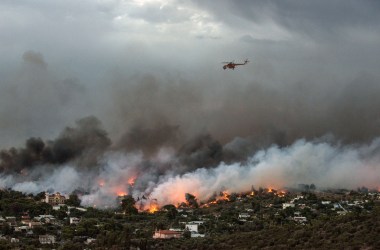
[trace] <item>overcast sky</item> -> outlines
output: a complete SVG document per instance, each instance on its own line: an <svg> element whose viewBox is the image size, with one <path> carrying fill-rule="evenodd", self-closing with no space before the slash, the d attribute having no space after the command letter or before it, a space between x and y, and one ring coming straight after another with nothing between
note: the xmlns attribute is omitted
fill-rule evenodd
<svg viewBox="0 0 380 250"><path fill-rule="evenodd" d="M134 126L140 125L150 127L165 124L180 126L186 136L206 131L225 143L237 136L244 137L278 131L293 139L301 137L311 138L329 133L351 139L370 139L378 135L380 122L378 111L380 88L379 76L380 60L380 2L375 0L264 1L244 0L231 1L191 0L64 0L1 0L0 8L0 146L5 147L22 144L25 139L33 136L47 139L56 137L64 127L85 116L94 115L100 119L114 140ZM233 71L223 71L221 61L250 59L250 63Z"/></svg>

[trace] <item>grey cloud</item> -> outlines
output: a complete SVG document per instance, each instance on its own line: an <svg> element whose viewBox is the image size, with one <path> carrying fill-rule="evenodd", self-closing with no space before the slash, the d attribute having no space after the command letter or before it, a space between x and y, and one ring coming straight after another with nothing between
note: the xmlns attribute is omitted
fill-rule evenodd
<svg viewBox="0 0 380 250"><path fill-rule="evenodd" d="M40 66L40 67L45 68L47 67L47 65L41 53L36 52L32 51L28 51L23 54L23 58L24 62L29 63Z"/></svg>

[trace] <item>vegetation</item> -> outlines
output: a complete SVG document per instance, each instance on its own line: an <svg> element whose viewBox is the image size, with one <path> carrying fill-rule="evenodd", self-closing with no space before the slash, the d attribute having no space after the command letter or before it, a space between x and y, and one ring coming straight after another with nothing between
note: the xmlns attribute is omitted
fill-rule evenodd
<svg viewBox="0 0 380 250"><path fill-rule="evenodd" d="M0 190L0 214L3 219L0 223L0 249L33 249L37 248L48 249L137 249L294 249L380 249L380 193L373 194L362 188L355 191L338 191L316 192L309 186L308 190L284 194L276 191L261 188L252 194L221 194L206 204L199 203L194 195L186 194L187 204L180 204L180 209L171 204L166 205L154 213L138 212L135 206L135 201L132 196L123 196L119 208L106 210L91 208L83 209L78 207L79 197L72 193L65 205L56 210L50 205L41 201L42 195L27 195L11 190ZM152 238L154 230L176 228L184 231L181 239L159 240ZM197 230L201 234L205 234L205 238L192 238L192 232L185 230L185 224L191 221L203 221ZM39 241L39 235L55 235L57 244L43 246ZM27 217L32 221L39 217L41 223L32 228L27 227L23 222ZM297 216L307 218L306 222L298 222L293 218ZM77 223L70 223L70 217L76 217L81 220ZM283 209L283 204L290 202L295 205ZM52 215L55 219L41 218L41 215Z"/></svg>

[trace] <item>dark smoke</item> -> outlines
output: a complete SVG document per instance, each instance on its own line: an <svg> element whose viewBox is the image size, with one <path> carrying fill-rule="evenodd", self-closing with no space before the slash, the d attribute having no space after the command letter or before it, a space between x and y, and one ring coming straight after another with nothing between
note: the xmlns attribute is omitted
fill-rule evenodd
<svg viewBox="0 0 380 250"><path fill-rule="evenodd" d="M0 168L2 172L20 172L21 170L31 168L38 165L54 164L58 165L66 163L75 159L78 159L77 166L90 166L96 164L97 157L105 151L110 145L110 141L105 130L103 129L99 120L94 117L87 117L76 121L76 127L66 127L61 133L57 139L45 142L40 138L31 138L26 141L24 148L12 148L8 150L2 150L0 153Z"/></svg>
<svg viewBox="0 0 380 250"><path fill-rule="evenodd" d="M175 146L178 138L179 127L165 124L159 125L155 127L151 128L145 128L143 124L132 127L126 134L124 134L119 142L117 147L126 150L127 152L132 151L141 150L144 154L149 155L156 153L161 147L170 146Z"/></svg>

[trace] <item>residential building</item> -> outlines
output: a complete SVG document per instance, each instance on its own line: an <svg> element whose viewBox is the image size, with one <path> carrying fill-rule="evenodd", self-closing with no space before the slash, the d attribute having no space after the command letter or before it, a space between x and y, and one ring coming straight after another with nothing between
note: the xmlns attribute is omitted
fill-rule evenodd
<svg viewBox="0 0 380 250"><path fill-rule="evenodd" d="M158 230L157 232L156 230L153 236L154 239L166 239L177 238L181 238L182 236L182 232L173 231L169 230Z"/></svg>
<svg viewBox="0 0 380 250"><path fill-rule="evenodd" d="M299 223L306 223L307 222L307 218L305 217L300 216L296 216L292 218L294 219L293 220Z"/></svg>
<svg viewBox="0 0 380 250"><path fill-rule="evenodd" d="M238 218L239 219L245 219L250 218L250 214L246 213L239 213Z"/></svg>
<svg viewBox="0 0 380 250"><path fill-rule="evenodd" d="M70 217L70 224L78 224L80 221L80 219L76 217Z"/></svg>
<svg viewBox="0 0 380 250"><path fill-rule="evenodd" d="M43 244L55 244L56 241L54 240L56 240L54 235L40 235L39 238L40 243Z"/></svg>
<svg viewBox="0 0 380 250"><path fill-rule="evenodd" d="M294 208L295 206L295 204L293 203L283 203L282 206L283 209L285 209L289 207Z"/></svg>
<svg viewBox="0 0 380 250"><path fill-rule="evenodd" d="M45 193L45 202L51 205L56 206L54 205L64 204L66 200L66 197L62 195L58 192L54 194Z"/></svg>
<svg viewBox="0 0 380 250"><path fill-rule="evenodd" d="M196 224L186 224L185 227L186 229L192 232L195 231L193 232L198 232L198 225Z"/></svg>

